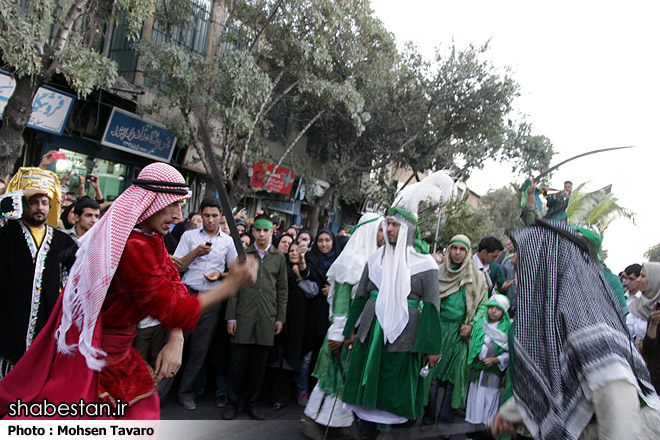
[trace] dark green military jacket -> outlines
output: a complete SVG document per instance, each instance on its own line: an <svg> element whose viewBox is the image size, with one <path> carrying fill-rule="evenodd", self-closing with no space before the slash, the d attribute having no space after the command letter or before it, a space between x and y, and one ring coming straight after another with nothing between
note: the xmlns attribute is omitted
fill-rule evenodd
<svg viewBox="0 0 660 440"><path fill-rule="evenodd" d="M246 253L255 257L259 264L259 268L256 283L249 287L242 289L235 295L228 300L226 315L226 320L237 320L237 326L236 334L231 338L231 342L243 344L273 345L275 326L276 321L285 322L288 291L286 260L285 256L272 245L267 250L263 260L259 256L254 244L246 249Z"/></svg>

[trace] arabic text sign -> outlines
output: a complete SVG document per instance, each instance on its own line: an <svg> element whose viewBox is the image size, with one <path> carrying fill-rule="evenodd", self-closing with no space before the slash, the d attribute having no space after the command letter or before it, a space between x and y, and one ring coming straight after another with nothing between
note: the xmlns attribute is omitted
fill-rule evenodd
<svg viewBox="0 0 660 440"><path fill-rule="evenodd" d="M170 162L176 143L176 136L161 125L141 119L135 114L114 107L105 130L101 143L107 146L161 161Z"/></svg>
<svg viewBox="0 0 660 440"><path fill-rule="evenodd" d="M42 86L38 90L33 100L32 107L32 113L28 125L30 127L39 130L59 134L63 132L65 126L73 104L75 97L69 94L46 86ZM6 72L0 71L0 119L9 99L14 92L15 86L15 80Z"/></svg>
<svg viewBox="0 0 660 440"><path fill-rule="evenodd" d="M264 189L270 191L288 195L291 193L296 174L291 170L280 166L271 176L267 185ZM253 174L250 185L260 187L264 186L264 181L269 173L274 169L275 165L270 163L265 167L266 163L255 163L253 166Z"/></svg>

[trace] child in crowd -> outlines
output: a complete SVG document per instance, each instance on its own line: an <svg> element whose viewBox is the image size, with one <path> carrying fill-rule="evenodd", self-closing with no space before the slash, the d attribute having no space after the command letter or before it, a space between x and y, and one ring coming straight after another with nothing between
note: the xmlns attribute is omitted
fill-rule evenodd
<svg viewBox="0 0 660 440"><path fill-rule="evenodd" d="M465 421L474 424L483 424L493 419L499 407L501 392L502 378L509 362L508 343L508 336L511 325L511 320L508 314L510 303L506 296L495 293L487 304L488 310L482 321L475 325L471 333L471 339L468 356L468 363L471 369L470 384L467 399L466 414Z"/></svg>

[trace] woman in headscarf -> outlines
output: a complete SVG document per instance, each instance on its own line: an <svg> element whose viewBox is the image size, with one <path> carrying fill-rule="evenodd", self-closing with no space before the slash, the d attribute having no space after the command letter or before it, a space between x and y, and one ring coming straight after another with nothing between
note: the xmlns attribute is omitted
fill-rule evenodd
<svg viewBox="0 0 660 440"><path fill-rule="evenodd" d="M518 308L511 354L512 397L503 404L493 422L493 433L513 432L514 424L522 422L535 439L611 439L624 440L660 438L660 401L650 381L649 372L626 327L622 304L601 272L599 263L583 237L570 228L556 223L538 220L533 226L515 232L512 237L518 252Z"/></svg>
<svg viewBox="0 0 660 440"><path fill-rule="evenodd" d="M640 274L640 289L642 296L634 298L630 305L630 312L644 318L648 323L647 329L643 341L642 349L650 371L651 379L656 391L660 393L660 340L658 332L658 325L660 322L660 307L657 305L660 300L660 263L648 262L644 264Z"/></svg>
<svg viewBox="0 0 660 440"><path fill-rule="evenodd" d="M641 296L633 298L629 304L629 311L647 322L657 302L660 301L660 263L652 262L643 263L643 267L640 273L640 284L639 288L642 293Z"/></svg>
<svg viewBox="0 0 660 440"><path fill-rule="evenodd" d="M307 380L310 364L314 364L326 334L329 324L329 308L327 299L330 289L330 283L327 278L327 272L339 254L336 247L334 234L329 229L321 229L318 234L311 248L305 255L310 272L310 280L316 283L318 287L318 294L308 300L307 322L305 328L305 338L303 342L303 348L305 355L302 362L298 384L299 393L299 404L305 406L309 396L309 392Z"/></svg>
<svg viewBox="0 0 660 440"><path fill-rule="evenodd" d="M454 422L455 408L465 408L469 382L468 347L470 334L474 325L483 318L486 308L488 286L484 274L477 269L472 256L470 239L466 236L460 234L453 237L449 242L446 258L439 267L440 312L442 357L432 373L432 377L436 379L431 385L429 400L422 423L433 424L437 415L439 427L443 429ZM439 414L436 414L436 403L438 387L443 383L445 390Z"/></svg>
<svg viewBox="0 0 660 440"><path fill-rule="evenodd" d="M289 399L289 391L291 383L291 372L295 373L300 369L303 352L303 341L307 312L307 302L305 298L305 293L300 286L301 281L309 279L310 274L304 254L300 254L298 242L294 242L288 247L287 260L288 292L286 319L282 332L275 336L275 342L272 356L274 360L268 365L275 370L273 376L273 385L271 397L274 409L279 409L285 406ZM282 237L290 237L288 234Z"/></svg>

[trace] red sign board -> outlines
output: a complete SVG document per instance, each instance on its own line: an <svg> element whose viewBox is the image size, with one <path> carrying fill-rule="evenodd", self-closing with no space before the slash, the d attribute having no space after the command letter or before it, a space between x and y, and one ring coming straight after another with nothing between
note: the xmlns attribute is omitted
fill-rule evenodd
<svg viewBox="0 0 660 440"><path fill-rule="evenodd" d="M290 196L295 178L295 174L292 170L279 166L275 172L271 174L268 183L264 189L270 191L279 193ZM262 187L264 186L264 182L268 175L274 169L275 165L271 163L266 164L262 162L253 164L253 174L250 184L251 186Z"/></svg>

